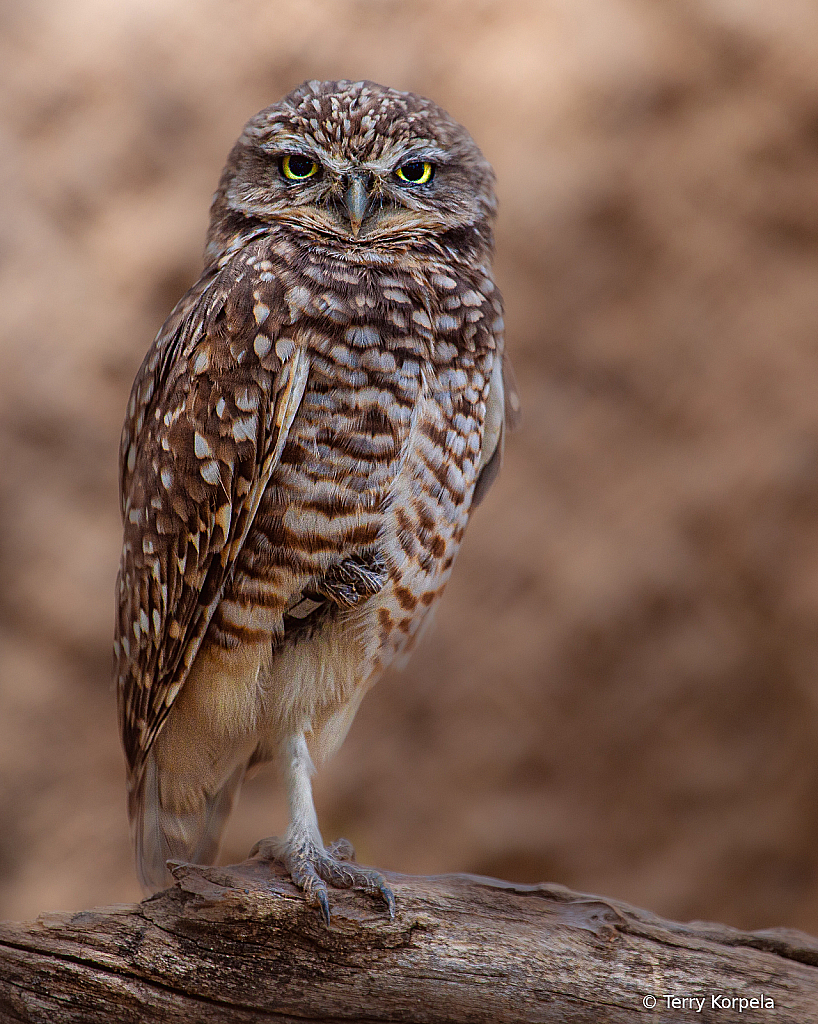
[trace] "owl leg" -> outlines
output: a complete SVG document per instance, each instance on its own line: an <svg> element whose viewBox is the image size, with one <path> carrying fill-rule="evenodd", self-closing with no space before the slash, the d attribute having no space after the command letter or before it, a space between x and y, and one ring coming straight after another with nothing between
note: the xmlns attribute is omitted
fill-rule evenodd
<svg viewBox="0 0 818 1024"><path fill-rule="evenodd" d="M355 853L347 840L339 840L326 849L321 838L313 802L310 778L314 770L303 733L286 742L284 758L285 781L290 813L290 822L285 838L261 840L249 855L278 860L285 866L293 881L303 891L307 902L320 907L326 923L331 922L327 884L337 888L350 888L380 896L385 902L391 919L395 913L394 895L379 872L348 863Z"/></svg>

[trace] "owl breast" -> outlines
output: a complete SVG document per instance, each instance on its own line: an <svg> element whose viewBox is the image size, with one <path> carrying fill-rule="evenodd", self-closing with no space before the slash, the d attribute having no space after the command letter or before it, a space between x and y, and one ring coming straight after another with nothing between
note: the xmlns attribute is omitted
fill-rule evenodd
<svg viewBox="0 0 818 1024"><path fill-rule="evenodd" d="M289 346L304 345L311 356L309 378L302 402L210 630L211 639L228 648L267 631L274 634L274 647L309 642L330 618L361 642L353 674L360 684L411 648L428 614L444 587L466 525L479 460L494 342L484 318L493 312L489 298L459 283L441 267L422 275L383 273L345 266L328 286L325 269L317 300L314 277L293 281L286 292L295 320L276 345L286 355ZM459 301L463 293L480 299L469 307Z"/></svg>

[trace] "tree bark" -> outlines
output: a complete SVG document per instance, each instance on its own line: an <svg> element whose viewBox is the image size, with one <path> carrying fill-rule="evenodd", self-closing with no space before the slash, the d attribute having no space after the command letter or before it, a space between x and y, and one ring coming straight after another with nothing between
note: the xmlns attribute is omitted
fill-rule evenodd
<svg viewBox="0 0 818 1024"><path fill-rule="evenodd" d="M379 902L358 893L333 890L331 926L270 863L253 860L227 868L176 867L177 885L137 905L122 905L74 914L47 915L30 924L0 923L0 1022L88 1023L130 1022L316 1022L584 1022L774 1021L778 1024L818 1022L818 940L790 930L743 932L718 924L669 922L615 900L575 893L555 885L521 885L467 875L421 878L389 874L399 910L391 922Z"/></svg>

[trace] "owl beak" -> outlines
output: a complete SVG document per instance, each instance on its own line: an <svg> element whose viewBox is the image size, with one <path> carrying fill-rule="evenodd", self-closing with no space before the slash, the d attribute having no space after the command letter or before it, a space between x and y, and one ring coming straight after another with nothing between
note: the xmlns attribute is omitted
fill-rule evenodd
<svg viewBox="0 0 818 1024"><path fill-rule="evenodd" d="M356 175L351 177L349 185L345 194L344 202L348 213L353 236L357 238L361 224L366 215L370 197L362 178Z"/></svg>

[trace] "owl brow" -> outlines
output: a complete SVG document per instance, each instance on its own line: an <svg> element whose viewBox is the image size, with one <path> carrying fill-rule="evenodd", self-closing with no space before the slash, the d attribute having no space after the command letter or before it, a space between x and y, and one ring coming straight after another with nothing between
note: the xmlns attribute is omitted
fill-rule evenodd
<svg viewBox="0 0 818 1024"><path fill-rule="evenodd" d="M407 162L426 161L442 164L449 162L449 153L436 145L430 144L410 144L405 147L397 148L390 156L391 166L395 167Z"/></svg>
<svg viewBox="0 0 818 1024"><path fill-rule="evenodd" d="M336 157L323 146L314 140L287 136L270 140L262 147L266 155L276 158L288 155L296 155L303 156L317 162L326 170L338 173L342 173L350 169L350 161Z"/></svg>
<svg viewBox="0 0 818 1024"><path fill-rule="evenodd" d="M321 154L315 150L302 144L299 146L293 146L289 145L275 148L265 149L265 156L274 160L279 160L284 157L291 156L296 156L303 157L316 162L324 166L326 166Z"/></svg>

